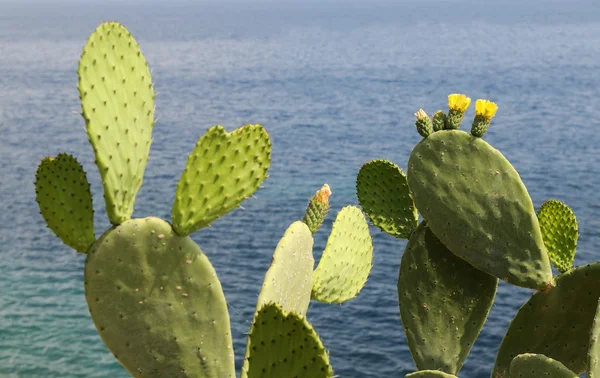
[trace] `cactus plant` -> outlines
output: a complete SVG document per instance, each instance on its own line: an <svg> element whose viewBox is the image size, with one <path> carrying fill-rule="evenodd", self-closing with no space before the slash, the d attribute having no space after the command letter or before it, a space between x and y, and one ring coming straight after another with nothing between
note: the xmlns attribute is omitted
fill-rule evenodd
<svg viewBox="0 0 600 378"><path fill-rule="evenodd" d="M552 359L540 354L533 354L527 353L525 354L520 354L512 360L510 367L510 373L509 378L539 377L560 378L577 378L577 375L571 371L560 362Z"/></svg>
<svg viewBox="0 0 600 378"><path fill-rule="evenodd" d="M565 204L556 200L550 200L543 203L538 211L537 217L538 217L544 243L548 251L549 258L553 265L562 273L571 269L576 251L578 236L578 225L574 212Z"/></svg>

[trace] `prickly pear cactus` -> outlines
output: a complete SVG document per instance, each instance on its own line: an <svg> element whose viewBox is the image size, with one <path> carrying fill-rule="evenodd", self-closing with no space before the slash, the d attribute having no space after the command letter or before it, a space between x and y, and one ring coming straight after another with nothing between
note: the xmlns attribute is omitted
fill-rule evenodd
<svg viewBox="0 0 600 378"><path fill-rule="evenodd" d="M420 371L412 373L406 375L405 378L458 378L454 375L445 373L441 371L435 370L422 370L424 371Z"/></svg>
<svg viewBox="0 0 600 378"><path fill-rule="evenodd" d="M249 342L252 346L248 359L249 363L248 378L264 378L268 377L287 378L305 377L316 378L329 378L333 376L333 372L329 362L329 357L318 335L304 317L294 313L287 313L278 305L274 303L266 303L256 314L249 336Z"/></svg>
<svg viewBox="0 0 600 378"><path fill-rule="evenodd" d="M537 214L544 243L548 251L549 259L560 272L563 273L571 269L576 251L578 236L578 225L574 212L565 204L556 200L549 200L542 204Z"/></svg>
<svg viewBox="0 0 600 378"><path fill-rule="evenodd" d="M187 235L234 208L256 190L265 177L270 161L270 138L261 125L247 125L228 134L221 126L213 127L201 138L189 159L178 188L174 210L174 226L158 218L130 219L138 189L141 185L150 145L154 111L152 82L146 62L135 40L123 26L110 22L100 25L87 41L79 66L79 89L88 135L102 179L108 215L114 226L95 241L92 221L93 211L89 185L82 168L73 157L65 154L42 160L36 175L36 193L41 212L49 227L68 245L87 254L84 276L85 293L91 316L102 339L128 372L137 377L235 378L234 358L227 306L221 285L209 260ZM312 285L309 279L305 289L308 302ZM311 259L307 270L311 275L313 264Z"/></svg>
<svg viewBox="0 0 600 378"><path fill-rule="evenodd" d="M324 184L322 188L318 190L310 201L305 213L303 220L313 234L321 227L326 216L330 208L329 199L332 193L328 184Z"/></svg>
<svg viewBox="0 0 600 378"><path fill-rule="evenodd" d="M448 249L477 268L517 286L539 289L546 287L552 277L551 268L531 199L516 170L500 152L481 139L459 130L443 130L434 133L420 142L411 153L408 165L408 183L417 207L433 232Z"/></svg>
<svg viewBox="0 0 600 378"><path fill-rule="evenodd" d="M102 178L107 213L111 223L117 225L131 217L137 192L141 186L152 140L152 131L154 123L154 94L150 71L147 63L137 43L125 27L115 22L108 22L100 25L90 37L83 51L78 68L79 90L83 115L89 140L93 147L98 167Z"/></svg>
<svg viewBox="0 0 600 378"><path fill-rule="evenodd" d="M324 251L313 276L312 293L312 298L318 301L326 303L342 303L355 297L365 285L372 267L373 251L372 241L366 220L360 209L353 206L347 206L339 212L334 223Z"/></svg>
<svg viewBox="0 0 600 378"><path fill-rule="evenodd" d="M423 221L410 238L401 261L398 282L398 294L401 317L410 350L418 370L439 370L451 374L458 374L485 322L494 300L498 279L476 269L450 252L435 236Z"/></svg>
<svg viewBox="0 0 600 378"><path fill-rule="evenodd" d="M599 300L594 320L592 326L589 344L588 359L588 378L600 378L600 302Z"/></svg>
<svg viewBox="0 0 600 378"><path fill-rule="evenodd" d="M537 377L560 378L577 378L577 375L571 371L560 362L552 359L540 354L520 354L512 360L510 367L510 374L508 378L524 378Z"/></svg>
<svg viewBox="0 0 600 378"><path fill-rule="evenodd" d="M520 309L510 325L499 349L493 371L492 378L506 374L513 358L520 354L527 353L543 354L548 357L559 361L576 374L580 374L585 371L588 363L588 353L590 338L590 334L596 313L600 296L600 263L594 263L573 269L556 277L553 285L546 290L535 293Z"/></svg>
<svg viewBox="0 0 600 378"><path fill-rule="evenodd" d="M363 165L358 173L356 185L357 195L362 208L373 224L385 232L395 237L408 239L417 226L418 214L411 194L409 190L407 179L403 171L394 163L384 160L373 160Z"/></svg>
<svg viewBox="0 0 600 378"><path fill-rule="evenodd" d="M55 158L48 157L42 160L36 174L36 197L41 213L49 228L67 245L82 253L86 253L95 240L93 224L93 210L90 186L83 168L73 156L61 153Z"/></svg>

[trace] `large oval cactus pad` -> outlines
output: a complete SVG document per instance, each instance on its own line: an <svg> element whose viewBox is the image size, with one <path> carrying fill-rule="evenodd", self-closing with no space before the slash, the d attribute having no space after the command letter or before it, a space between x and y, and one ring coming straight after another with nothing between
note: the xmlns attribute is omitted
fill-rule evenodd
<svg viewBox="0 0 600 378"><path fill-rule="evenodd" d="M595 317L593 322L590 339L590 345L588 353L588 378L600 378L600 301L599 301Z"/></svg>
<svg viewBox="0 0 600 378"><path fill-rule="evenodd" d="M410 350L418 370L439 370L452 374L457 374L466 359L486 320L494 300L498 282L496 278L476 269L450 252L434 235L423 221L408 241L400 266L398 282L398 294L401 317Z"/></svg>
<svg viewBox="0 0 600 378"><path fill-rule="evenodd" d="M385 232L395 237L408 239L417 226L418 214L408 186L406 175L398 166L391 162L384 160L373 160L363 165L358 173L356 185L357 195L362 208L373 224Z"/></svg>
<svg viewBox="0 0 600 378"><path fill-rule="evenodd" d="M347 206L339 212L334 223L324 251L318 265L313 274L313 280L312 299L326 303L342 303L355 297L365 285L372 267L373 253L373 247L368 225L360 209L353 206Z"/></svg>
<svg viewBox="0 0 600 378"><path fill-rule="evenodd" d="M418 209L435 235L455 254L487 273L518 286L539 289L545 288L553 276L531 199L517 172L500 152L481 139L459 130L441 130L420 141L411 153L408 165L408 182Z"/></svg>
<svg viewBox="0 0 600 378"><path fill-rule="evenodd" d="M168 223L156 218L130 220L106 232L89 251L85 267L85 293L91 316L103 340L115 356L134 377L168 377L235 378L234 358L228 311L224 295L215 271L207 258L190 238L177 236Z"/></svg>
<svg viewBox="0 0 600 378"><path fill-rule="evenodd" d="M37 169L35 185L36 189L36 198L42 215L50 229L67 245L85 254L95 241L95 237L93 225L93 209L90 188L85 172L80 164L73 156L62 153L55 158L48 157L43 159Z"/></svg>
<svg viewBox="0 0 600 378"><path fill-rule="evenodd" d="M424 371L420 371L412 373L406 375L405 378L458 378L454 375L448 374L441 371L433 370L422 370Z"/></svg>
<svg viewBox="0 0 600 378"><path fill-rule="evenodd" d="M247 378L328 378L333 376L333 372L329 362L329 357L318 335L304 317L294 313L287 313L278 305L273 303L263 305L256 315L249 336L252 347L247 358L249 368Z"/></svg>
<svg viewBox="0 0 600 378"><path fill-rule="evenodd" d="M173 227L179 235L187 235L196 231L239 206L244 200L255 192L266 178L270 162L271 143L269 135L261 125L246 125L228 134L222 126L213 126L199 139L193 151L189 156L187 163L178 185L174 204L172 210Z"/></svg>
<svg viewBox="0 0 600 378"><path fill-rule="evenodd" d="M572 267L576 251L578 236L578 225L574 212L565 204L556 200L550 200L543 203L538 212L538 218L544 243L547 249L550 260L561 273L568 271Z"/></svg>
<svg viewBox="0 0 600 378"><path fill-rule="evenodd" d="M600 263L595 263L573 269L556 277L555 286L534 294L520 309L510 325L499 349L492 375L492 378L506 374L513 358L520 354L527 353L543 354L548 357L559 361L576 374L584 372L587 366L590 333L600 297Z"/></svg>
<svg viewBox="0 0 600 378"><path fill-rule="evenodd" d="M560 362L540 354L521 354L514 358L510 366L510 374L508 378L535 378L539 377L556 378L577 378L577 376Z"/></svg>
<svg viewBox="0 0 600 378"><path fill-rule="evenodd" d="M154 121L154 94L149 67L137 43L125 27L115 22L108 22L100 25L90 37L83 50L78 69L80 98L89 140L93 147L97 163L102 179L107 213L111 223L117 225L131 217L137 192L141 186L151 144Z"/></svg>

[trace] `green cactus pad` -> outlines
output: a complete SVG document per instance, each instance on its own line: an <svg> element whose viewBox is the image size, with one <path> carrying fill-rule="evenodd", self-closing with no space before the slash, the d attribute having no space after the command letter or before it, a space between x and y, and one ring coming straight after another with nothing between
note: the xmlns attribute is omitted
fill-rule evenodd
<svg viewBox="0 0 600 378"><path fill-rule="evenodd" d="M67 245L85 254L95 241L95 237L93 225L93 209L89 183L82 167L73 156L62 153L55 158L47 157L43 159L37 169L35 186L36 190L36 198L42 215L50 229Z"/></svg>
<svg viewBox="0 0 600 378"><path fill-rule="evenodd" d="M556 200L550 200L543 203L537 214L544 243L547 249L550 260L559 271L563 273L571 269L576 251L578 236L578 226L576 218L571 209L565 204Z"/></svg>
<svg viewBox="0 0 600 378"><path fill-rule="evenodd" d="M394 237L408 239L417 226L418 214L409 189L406 176L398 166L391 162L384 160L374 160L363 165L358 173L356 186L358 198L363 210L375 226Z"/></svg>
<svg viewBox="0 0 600 378"><path fill-rule="evenodd" d="M342 303L355 297L366 283L372 266L373 252L373 247L368 225L364 216L358 207L349 206L342 209L338 214L334 223L324 251L317 268L314 272L313 277L312 299L326 303Z"/></svg>
<svg viewBox="0 0 600 378"><path fill-rule="evenodd" d="M114 355L134 377L168 377L235 378L234 357L228 312L223 292L215 271L207 258L190 238L177 236L168 223L157 218L132 219L106 232L89 251L85 267L85 293L91 316L102 339Z"/></svg>
<svg viewBox="0 0 600 378"><path fill-rule="evenodd" d="M520 309L511 323L499 349L493 372L492 377L501 376L506 373L513 358L520 354L527 353L541 354L559 361L576 374L580 374L586 370L590 335L600 296L600 263L595 263L573 269L556 277L555 285L534 294Z"/></svg>
<svg viewBox="0 0 600 378"><path fill-rule="evenodd" d="M314 199L310 201L308 205L304 216L303 221L308 226L310 231L314 234L321 227L326 216L330 208L329 204L324 203Z"/></svg>
<svg viewBox="0 0 600 378"><path fill-rule="evenodd" d="M467 357L485 322L494 300L498 282L496 278L476 269L450 252L434 235L423 221L410 238L401 261L398 282L398 294L401 317L410 350L418 370L439 370L452 374L457 374Z"/></svg>
<svg viewBox="0 0 600 378"><path fill-rule="evenodd" d="M557 378L577 378L577 376L560 362L540 354L521 354L513 359L510 366L510 373L509 378L536 378L540 377Z"/></svg>
<svg viewBox="0 0 600 378"><path fill-rule="evenodd" d="M111 223L117 225L131 217L137 192L141 186L152 139L151 135L154 123L154 95L150 71L137 43L124 26L114 22L108 22L100 25L90 37L83 51L78 67L79 87L83 116L86 122L88 138L93 147L97 165L101 174L108 217Z"/></svg>
<svg viewBox="0 0 600 378"><path fill-rule="evenodd" d="M588 378L600 378L600 301L599 301L595 317L593 322L590 339L590 345L588 353Z"/></svg>
<svg viewBox="0 0 600 378"><path fill-rule="evenodd" d="M247 378L296 378L300 377L321 378L328 378L334 376L329 361L328 355L318 335L304 317L294 313L286 313L279 305L272 303L263 306L256 315L249 336L249 340L252 346L247 360L249 368Z"/></svg>
<svg viewBox="0 0 600 378"><path fill-rule="evenodd" d="M417 372L411 373L406 375L405 378L458 378L454 375L445 373L441 371L433 370L423 370Z"/></svg>
<svg viewBox="0 0 600 378"><path fill-rule="evenodd" d="M186 167L177 186L176 198L172 210L173 227L179 235L189 235L239 206L241 202L254 193L266 178L270 162L271 145L269 136L261 125L246 125L229 133L221 126L212 126L198 141L193 152L189 155Z"/></svg>
<svg viewBox="0 0 600 378"><path fill-rule="evenodd" d="M482 271L518 286L542 290L552 278L552 272L531 199L517 172L500 152L481 139L459 130L443 130L435 133L420 142L411 153L408 166L408 182L418 209L435 235L454 253Z"/></svg>

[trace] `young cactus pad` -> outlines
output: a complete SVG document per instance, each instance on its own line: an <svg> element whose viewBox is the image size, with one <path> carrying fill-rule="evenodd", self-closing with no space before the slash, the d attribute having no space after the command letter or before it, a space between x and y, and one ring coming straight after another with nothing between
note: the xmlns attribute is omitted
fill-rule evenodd
<svg viewBox="0 0 600 378"><path fill-rule="evenodd" d="M130 374L137 377L235 378L235 371L228 311L221 285L209 260L189 237L182 237L175 234L170 224L157 218L132 219L106 232L89 251L85 267L85 293L90 313L102 339Z"/></svg>
<svg viewBox="0 0 600 378"><path fill-rule="evenodd" d="M495 297L498 279L476 269L450 252L435 236L423 221L413 234L408 242L401 261L398 282L398 294L401 317L410 350L418 370L439 370L452 374L457 374L466 359L486 320Z"/></svg>
<svg viewBox="0 0 600 378"><path fill-rule="evenodd" d="M500 152L481 139L459 130L441 130L422 140L411 153L408 165L408 182L418 209L433 232L448 249L482 271L518 286L536 289L544 289L553 276L539 227L538 220L530 197L516 170Z"/></svg>
<svg viewBox="0 0 600 378"><path fill-rule="evenodd" d="M590 345L588 353L588 378L600 378L600 301L599 301L595 317L593 322L590 339Z"/></svg>
<svg viewBox="0 0 600 378"><path fill-rule="evenodd" d="M541 354L559 361L576 374L580 374L586 370L588 358L588 352L591 328L596 314L600 292L600 263L595 263L576 268L556 277L555 286L551 287L544 291L536 292L520 309L512 321L500 346L493 371L492 377L499 377L506 373L513 358L522 353L532 353Z"/></svg>
<svg viewBox="0 0 600 378"><path fill-rule="evenodd" d="M544 243L547 249L550 260L559 271L563 273L571 269L576 251L578 236L578 225L574 212L565 204L556 200L550 200L543 203L538 212L538 218Z"/></svg>
<svg viewBox="0 0 600 378"><path fill-rule="evenodd" d="M521 354L514 358L510 366L510 374L508 378L532 378L536 377L559 378L578 378L576 374L571 371L560 362L552 359L540 354Z"/></svg>
<svg viewBox="0 0 600 378"><path fill-rule="evenodd" d="M304 317L292 312L287 314L278 304L270 303L264 305L256 315L249 336L249 341L252 345L248 359L249 363L248 378L329 378L333 376L333 372L329 362L329 357L318 335Z"/></svg>
<svg viewBox="0 0 600 378"><path fill-rule="evenodd" d="M395 237L408 239L417 226L418 214L409 189L406 175L398 166L391 162L384 160L373 160L363 165L358 173L356 185L357 195L362 208L374 225L383 231Z"/></svg>
<svg viewBox="0 0 600 378"><path fill-rule="evenodd" d="M424 371L420 371L412 373L406 375L405 378L458 378L454 375L445 373L441 371L433 370L422 370Z"/></svg>
<svg viewBox="0 0 600 378"><path fill-rule="evenodd" d="M269 135L261 125L246 125L229 133L221 126L213 126L199 139L193 151L189 156L185 169L177 186L175 201L172 210L173 227L178 234L184 236L196 231L239 206L244 200L255 192L266 178L270 162L271 145Z"/></svg>
<svg viewBox="0 0 600 378"><path fill-rule="evenodd" d="M37 170L35 183L36 191L36 198L42 215L50 229L67 245L82 253L86 253L95 240L93 224L93 209L90 188L85 172L76 159L70 155L62 153L55 158L48 157L43 159Z"/></svg>
<svg viewBox="0 0 600 378"><path fill-rule="evenodd" d="M88 138L93 147L102 180L107 213L111 223L117 225L131 217L137 192L141 186L151 144L154 121L154 95L151 76L147 63L137 43L124 26L114 22L108 22L100 25L90 37L83 51L78 67L79 89L83 116L86 122Z"/></svg>
<svg viewBox="0 0 600 378"><path fill-rule="evenodd" d="M325 249L313 276L312 298L318 301L328 303L342 303L355 297L365 285L372 267L373 247L368 225L364 216L358 207L349 206L342 209L338 214L334 223Z"/></svg>

